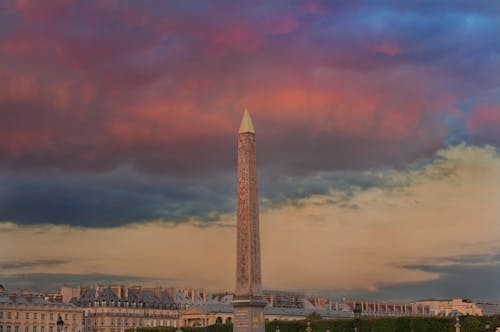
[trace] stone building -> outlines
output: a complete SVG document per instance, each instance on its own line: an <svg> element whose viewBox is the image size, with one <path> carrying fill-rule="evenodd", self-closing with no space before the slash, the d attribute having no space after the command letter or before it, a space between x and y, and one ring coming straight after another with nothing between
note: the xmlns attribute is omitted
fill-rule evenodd
<svg viewBox="0 0 500 332"><path fill-rule="evenodd" d="M424 304L430 307L432 314L436 316L449 316L472 315L483 315L482 308L472 301L467 299L426 299L422 300L416 301L417 304Z"/></svg>
<svg viewBox="0 0 500 332"><path fill-rule="evenodd" d="M16 290L10 292L0 291L0 332L83 332L82 321L83 314L81 309L71 304L66 304L49 302L27 290Z"/></svg>
<svg viewBox="0 0 500 332"><path fill-rule="evenodd" d="M500 304L496 303L491 303L477 302L476 304L480 309L483 316L487 316L500 315Z"/></svg>
<svg viewBox="0 0 500 332"><path fill-rule="evenodd" d="M220 324L225 324L232 323L233 315L233 310L232 306L228 304L216 303L211 303L197 306L184 310L180 314L180 322L182 326L191 327L204 327L209 325Z"/></svg>
<svg viewBox="0 0 500 332"><path fill-rule="evenodd" d="M155 327L159 326L172 327L179 327L179 306L172 300L167 291L160 288L124 287L112 286L108 287L85 288L78 299L74 298L71 302L79 307L83 312L83 324L84 332L122 332L129 328L142 327Z"/></svg>
<svg viewBox="0 0 500 332"><path fill-rule="evenodd" d="M180 312L180 322L181 326L198 327L203 327L215 324L225 324L232 323L234 318L234 308L228 303L207 303L207 304L195 306ZM274 307L267 305L264 309L265 317L266 321L281 320L303 320L314 312L325 318L348 318L352 317L352 312L340 310L332 310L312 309L296 308Z"/></svg>
<svg viewBox="0 0 500 332"><path fill-rule="evenodd" d="M298 294L293 292L277 291L264 291L264 298L270 306L274 307L293 308L304 308L304 297L302 294Z"/></svg>
<svg viewBox="0 0 500 332"><path fill-rule="evenodd" d="M349 310L353 310L358 304L361 308L362 312L362 316L373 317L398 316L429 316L433 315L432 309L430 304L417 302L415 303L404 303L381 301L373 301L348 300L342 302L349 307Z"/></svg>

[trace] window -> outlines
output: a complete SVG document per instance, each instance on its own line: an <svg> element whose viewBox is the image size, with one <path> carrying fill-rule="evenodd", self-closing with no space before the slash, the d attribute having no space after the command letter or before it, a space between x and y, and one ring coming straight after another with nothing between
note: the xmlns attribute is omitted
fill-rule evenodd
<svg viewBox="0 0 500 332"><path fill-rule="evenodd" d="M7 312L7 319L11 319L11 312Z"/></svg>
<svg viewBox="0 0 500 332"><path fill-rule="evenodd" d="M37 318L37 313L35 313L37 312L33 313L33 319L36 320Z"/></svg>
<svg viewBox="0 0 500 332"><path fill-rule="evenodd" d="M29 318L29 312L26 312L26 313L25 317L27 321Z"/></svg>
<svg viewBox="0 0 500 332"><path fill-rule="evenodd" d="M11 327L9 324L6 329L7 332L11 332Z"/></svg>
<svg viewBox="0 0 500 332"><path fill-rule="evenodd" d="M16 325L14 328L14 330L15 332L19 332L19 326Z"/></svg>
<svg viewBox="0 0 500 332"><path fill-rule="evenodd" d="M40 332L44 332L44 326L41 326Z"/></svg>
<svg viewBox="0 0 500 332"><path fill-rule="evenodd" d="M3 325L0 325L0 332L3 332Z"/></svg>
<svg viewBox="0 0 500 332"><path fill-rule="evenodd" d="M65 321L69 320L68 319L67 313L65 313L64 318Z"/></svg>
<svg viewBox="0 0 500 332"><path fill-rule="evenodd" d="M49 326L49 332L53 332L53 327L51 326Z"/></svg>
<svg viewBox="0 0 500 332"><path fill-rule="evenodd" d="M0 311L0 319L3 319L3 312ZM3 326L2 327L3 329Z"/></svg>
<svg viewBox="0 0 500 332"><path fill-rule="evenodd" d="M45 320L45 313L41 313L41 320Z"/></svg>
<svg viewBox="0 0 500 332"><path fill-rule="evenodd" d="M33 332L37 332L37 326L33 326L32 330Z"/></svg>
<svg viewBox="0 0 500 332"><path fill-rule="evenodd" d="M27 327L25 327L25 332L29 332L29 328Z"/></svg>
<svg viewBox="0 0 500 332"><path fill-rule="evenodd" d="M76 315L74 312L72 316L73 321L77 320L76 319Z"/></svg>
<svg viewBox="0 0 500 332"><path fill-rule="evenodd" d="M50 320L53 320L54 318L52 311L50 314Z"/></svg>
<svg viewBox="0 0 500 332"><path fill-rule="evenodd" d="M15 319L18 320L19 318L19 312L16 312Z"/></svg>

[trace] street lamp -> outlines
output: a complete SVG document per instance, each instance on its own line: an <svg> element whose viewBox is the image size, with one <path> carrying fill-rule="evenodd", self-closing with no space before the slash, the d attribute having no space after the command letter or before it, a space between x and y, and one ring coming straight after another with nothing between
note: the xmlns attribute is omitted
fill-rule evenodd
<svg viewBox="0 0 500 332"><path fill-rule="evenodd" d="M275 332L280 332L280 330L279 325L276 325L275 330Z"/></svg>
<svg viewBox="0 0 500 332"><path fill-rule="evenodd" d="M485 332L489 331L490 327L490 325L489 321L486 321L484 327Z"/></svg>
<svg viewBox="0 0 500 332"><path fill-rule="evenodd" d="M460 332L461 330L460 317L458 316L455 317L456 323L454 324L455 330L455 332Z"/></svg>
<svg viewBox="0 0 500 332"><path fill-rule="evenodd" d="M312 328L310 327L310 323L308 320L307 325L307 326L305 330L307 332L312 332Z"/></svg>
<svg viewBox="0 0 500 332"><path fill-rule="evenodd" d="M325 332L331 332L329 325L328 327L327 327Z"/></svg>
<svg viewBox="0 0 500 332"><path fill-rule="evenodd" d="M362 310L361 304L357 303L359 304L356 304L353 310L353 312L355 320L355 326L354 331L356 332L360 332L361 330L361 326L360 322L361 318Z"/></svg>
<svg viewBox="0 0 500 332"><path fill-rule="evenodd" d="M58 318L56 323L57 327L57 331L60 332L63 330L64 322L62 319L61 315L59 313Z"/></svg>

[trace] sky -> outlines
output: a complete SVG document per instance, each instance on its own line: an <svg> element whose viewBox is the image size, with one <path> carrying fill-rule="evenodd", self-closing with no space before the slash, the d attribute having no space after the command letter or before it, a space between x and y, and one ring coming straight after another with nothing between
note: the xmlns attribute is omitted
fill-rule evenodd
<svg viewBox="0 0 500 332"><path fill-rule="evenodd" d="M500 302L500 203L500 4L493 1L291 1L213 2L101 0L6 0L0 2L0 281L8 288L53 288L66 284L113 283L118 282L203 287L213 291L232 290L235 282L235 232L237 132L244 108L249 108L256 131L260 205L263 285L265 289L301 291L329 296L393 300L410 300L429 297L461 297Z"/></svg>

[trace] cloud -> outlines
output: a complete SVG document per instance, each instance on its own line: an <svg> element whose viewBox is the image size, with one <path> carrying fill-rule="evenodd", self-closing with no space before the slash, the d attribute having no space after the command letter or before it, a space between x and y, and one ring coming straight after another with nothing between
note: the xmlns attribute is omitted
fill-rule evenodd
<svg viewBox="0 0 500 332"><path fill-rule="evenodd" d="M428 298L466 298L473 299L477 301L497 301L500 296L500 291L496 285L496 281L500 275L500 265L497 259L496 263L480 264L470 264L467 259L463 262L458 262L454 264L422 265L416 265L408 268L417 270L426 271L439 274L439 278L427 281L389 285L380 284L375 291L369 291L363 290L339 293L325 291L323 294L331 294L347 296L358 298L377 300L411 301ZM479 255L475 257L480 261L487 261L491 258L488 256L482 257Z"/></svg>
<svg viewBox="0 0 500 332"><path fill-rule="evenodd" d="M467 120L467 127L474 137L476 141L486 143L497 144L500 140L498 133L498 129L500 125L500 106L481 103L475 106L471 112L471 116Z"/></svg>
<svg viewBox="0 0 500 332"><path fill-rule="evenodd" d="M463 4L415 5L405 8L390 2L375 6L317 4L314 10L303 4L274 3L253 5L220 3L213 6L180 4L136 4L120 1L101 2L90 5L86 2L62 0L47 5L31 1L9 1L4 12L0 58L5 67L0 68L0 107L2 118L0 129L0 166L4 169L42 169L47 167L68 171L104 172L125 165L132 165L142 172L194 176L204 172L209 174L232 167L233 158L229 157L242 109L248 106L255 118L264 163L293 172L312 172L323 170L371 167L375 165L400 165L443 147L453 128L446 125L446 119L461 103L491 102L493 97L484 94L498 85L497 19L487 13L498 11L497 6L484 3L473 7ZM473 129L472 139L481 135Z"/></svg>
<svg viewBox="0 0 500 332"><path fill-rule="evenodd" d="M79 286L84 285L95 285L100 284L107 285L119 283L128 284L152 284L155 282L147 278L131 276L124 276L108 274L102 274L96 273L92 274L44 273L23 273L25 274L5 275L0 275L0 278L8 290L19 288L23 289L60 291L61 287L65 285ZM167 280L163 280L163 282L167 282Z"/></svg>
<svg viewBox="0 0 500 332"><path fill-rule="evenodd" d="M285 257L295 256L310 274L315 288L339 287L376 289L384 282L423 282L440 279L439 271L407 268L434 259L483 254L492 247L481 241L498 233L496 202L492 197L498 197L498 134L496 130L499 77L498 4L484 1L398 4L390 1L373 4L294 3L280 2L251 4L217 2L213 4L169 3L155 4L110 0L92 4L77 0L38 1L10 0L1 3L0 58L0 214L2 235L34 242L23 249L9 237L0 243L16 248L16 253L4 258L6 262L33 262L48 259L77 259L63 266L79 273L117 269L128 275L135 274L109 248L126 248L140 240L142 254L165 250L149 240L168 244L172 251L183 248L199 260L188 263L199 268L201 255L223 236L216 257L224 272L233 275L229 267L235 192L236 133L243 108L251 110L258 135L258 158L265 237L264 243L276 243L276 248L269 248L264 262L269 286L304 287L304 278ZM199 281L189 265L170 256L178 278L226 289L231 283L227 275L212 274ZM78 251L75 257L59 257L70 239L85 248L96 247L95 256L106 253L102 260L88 261L89 253ZM169 272L161 268L149 270L152 261L145 260L143 270L157 277ZM322 265L311 262L311 253L320 254ZM206 246L190 248L194 237ZM489 232L484 234L473 222L481 222ZM42 238L50 228L50 244ZM353 271L333 267L354 265ZM51 267L64 274L60 264ZM37 266L41 273L48 266Z"/></svg>
<svg viewBox="0 0 500 332"><path fill-rule="evenodd" d="M364 294L385 294L384 298L408 297L414 293L403 289L426 289L425 294L430 293L448 281L453 282L435 295L442 296L459 296L459 285L468 285L471 273L484 272L483 284L474 283L478 297L485 297L497 272L499 248L496 243L500 232L496 199L499 195L500 158L495 147L460 145L438 151L432 158L416 161L405 169L381 169L349 174L319 174L282 184L278 181L273 193L278 198L282 187L284 199L264 201L261 216L263 278L265 287L275 289L336 290L338 294L356 293L363 289ZM4 250L6 261L36 260L51 257L63 260L75 259L61 267L54 266L50 269L52 273L72 272L77 274L95 271L106 274L138 275L154 279L168 278L173 284L198 285L214 290L232 289L234 275L235 219L232 213L223 214L209 225L198 219L182 223L166 223L160 220L111 228L82 228L69 226L39 225L23 226L4 222L0 236L0 243L7 248L19 243L29 243L13 251ZM472 294L473 288L463 286L463 297ZM166 264L156 264L160 258ZM200 270L207 271L199 276Z"/></svg>
<svg viewBox="0 0 500 332"><path fill-rule="evenodd" d="M52 259L39 259L41 260L23 261L12 261L0 262L0 269L7 270L28 269L32 269L41 267L45 268L49 268L52 266L56 266L63 265L69 262L68 260Z"/></svg>
<svg viewBox="0 0 500 332"><path fill-rule="evenodd" d="M31 172L19 173L5 172L0 175L3 186L0 196L3 203L0 207L2 218L22 225L37 224L64 224L78 226L103 228L153 220L162 220L166 222L179 223L191 221L216 222L224 219L224 215L235 211L236 201L236 170L223 172L209 178L203 177L178 179L163 175L145 175L130 167L125 167L102 174L87 173L76 176L70 173L52 172L39 173ZM431 177L440 182L443 178L457 176L455 172L472 167L474 171L485 172L481 167L486 167L486 174L492 172L488 165L496 160L495 148L460 145L439 151L432 157L415 161L402 170L380 167L367 170L335 171L326 171L309 174L290 174L264 164L260 171L260 196L262 209L278 208L284 204L303 205L308 203L302 199L321 197L325 203L313 203L336 205L342 207L359 208L360 203L354 200L357 195L375 190L400 191L412 186L416 180ZM477 164L463 158L478 159ZM478 161L484 161L486 165L480 165Z"/></svg>
<svg viewBox="0 0 500 332"><path fill-rule="evenodd" d="M234 195L235 187L234 181L229 181L229 189L227 176L215 177L213 183L206 180L194 181L190 184L172 178L157 176L144 176L129 168L123 168L99 175L91 174L76 176L67 173L51 172L44 174L28 172L19 174L13 173L4 173L0 175L3 187L0 191L1 206L0 213L4 220L10 220L22 225L37 224L63 224L87 227L114 227L130 223L160 219L175 223L195 219L208 222L216 220L222 213L233 210L235 203Z"/></svg>

